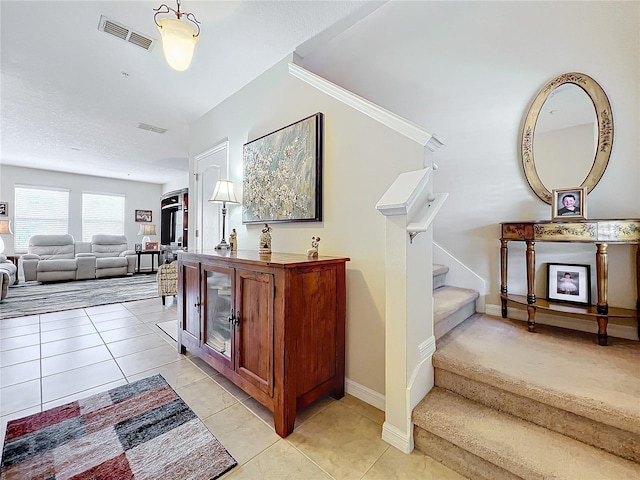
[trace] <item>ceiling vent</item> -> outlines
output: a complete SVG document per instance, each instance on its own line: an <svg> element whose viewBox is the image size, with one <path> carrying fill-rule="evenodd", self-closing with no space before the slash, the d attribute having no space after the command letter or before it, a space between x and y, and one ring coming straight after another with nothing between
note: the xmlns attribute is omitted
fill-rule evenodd
<svg viewBox="0 0 640 480"><path fill-rule="evenodd" d="M98 28L99 30L142 48L148 51L151 51L157 40L143 35L141 33L135 32L129 28L117 22L111 20L104 16L101 16Z"/></svg>
<svg viewBox="0 0 640 480"><path fill-rule="evenodd" d="M139 123L138 128L152 132L160 134L164 134L167 130L167 129L159 127L158 127L144 123Z"/></svg>

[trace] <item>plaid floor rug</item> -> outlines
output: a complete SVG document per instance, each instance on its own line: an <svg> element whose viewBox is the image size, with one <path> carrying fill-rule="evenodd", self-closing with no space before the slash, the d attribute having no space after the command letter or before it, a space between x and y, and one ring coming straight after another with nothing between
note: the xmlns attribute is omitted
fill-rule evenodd
<svg viewBox="0 0 640 480"><path fill-rule="evenodd" d="M66 310L152 298L158 297L156 275L141 274L132 276L73 281L44 283L30 282L17 284L9 287L6 298L0 303L0 319L47 313L62 310Z"/></svg>
<svg viewBox="0 0 640 480"><path fill-rule="evenodd" d="M238 464L235 460L211 433L196 415L160 375L151 377L8 423L2 458L1 478L5 480L89 479L118 480L134 479L165 480L207 480L217 478Z"/></svg>

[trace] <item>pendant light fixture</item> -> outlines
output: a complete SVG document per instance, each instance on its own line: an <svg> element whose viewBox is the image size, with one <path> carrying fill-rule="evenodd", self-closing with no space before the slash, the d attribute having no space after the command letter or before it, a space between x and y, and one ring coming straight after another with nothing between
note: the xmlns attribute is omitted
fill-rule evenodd
<svg viewBox="0 0 640 480"><path fill-rule="evenodd" d="M166 59L171 68L178 71L183 71L187 69L191 63L196 43L199 41L200 28L199 23L192 13L185 13L180 11L181 4L181 0L177 0L177 10L176 10L164 4L153 10L157 12L154 16L154 20L160 32L162 39L163 51ZM157 19L158 15L171 13L169 12L173 12L177 18L168 17ZM189 21L193 23L196 28L182 19L183 15Z"/></svg>

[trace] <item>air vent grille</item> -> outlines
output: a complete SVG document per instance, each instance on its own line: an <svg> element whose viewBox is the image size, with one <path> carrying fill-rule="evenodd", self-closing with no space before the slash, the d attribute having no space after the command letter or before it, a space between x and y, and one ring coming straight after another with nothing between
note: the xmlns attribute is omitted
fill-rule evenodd
<svg viewBox="0 0 640 480"><path fill-rule="evenodd" d="M104 16L101 16L98 28L99 30L142 48L148 51L152 49L156 42L156 40L134 31L127 27Z"/></svg>
<svg viewBox="0 0 640 480"><path fill-rule="evenodd" d="M144 123L139 123L138 128L152 132L160 134L164 134L167 130L167 129L159 127Z"/></svg>

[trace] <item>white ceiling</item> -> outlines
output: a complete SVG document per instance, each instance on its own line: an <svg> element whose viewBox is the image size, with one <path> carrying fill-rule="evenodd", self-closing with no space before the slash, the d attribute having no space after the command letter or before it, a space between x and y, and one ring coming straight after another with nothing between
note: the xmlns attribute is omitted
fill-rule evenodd
<svg viewBox="0 0 640 480"><path fill-rule="evenodd" d="M384 2L361 1L182 1L181 11L193 13L201 24L201 34L191 66L186 72L176 72L166 64L153 15L162 0L126 1L54 1L0 0L1 73L0 98L1 118L0 163L11 165L158 183L165 183L188 171L189 124L291 53L296 51L303 56L317 46L361 19ZM97 30L101 14L159 42L149 51ZM167 129L167 133L159 134L137 128L140 122ZM166 0L168 7L177 8L176 0Z"/></svg>

